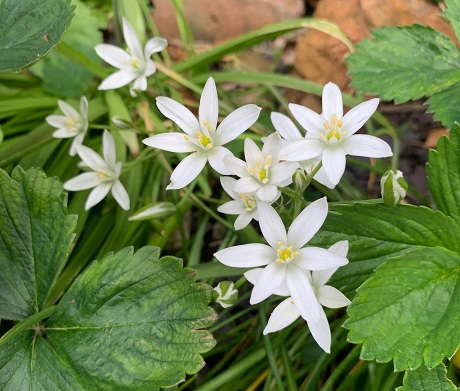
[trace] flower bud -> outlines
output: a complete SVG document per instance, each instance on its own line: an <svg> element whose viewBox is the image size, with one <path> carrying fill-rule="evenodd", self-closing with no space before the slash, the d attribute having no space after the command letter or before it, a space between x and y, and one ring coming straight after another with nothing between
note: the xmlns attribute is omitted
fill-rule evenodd
<svg viewBox="0 0 460 391"><path fill-rule="evenodd" d="M293 177L292 176L294 186L297 192L300 193L304 191L308 185L305 172L304 170L299 168L294 172Z"/></svg>
<svg viewBox="0 0 460 391"><path fill-rule="evenodd" d="M230 281L222 281L214 288L213 297L214 301L220 304L224 308L230 307L235 304L238 298L238 290L234 288L234 283Z"/></svg>
<svg viewBox="0 0 460 391"><path fill-rule="evenodd" d="M131 129L133 128L133 124L129 120L116 116L115 116L111 118L112 123L116 126L121 129Z"/></svg>
<svg viewBox="0 0 460 391"><path fill-rule="evenodd" d="M381 179L381 193L383 200L386 205L393 206L397 205L401 200L405 198L408 189L408 185L403 176L402 172L398 170L388 170Z"/></svg>

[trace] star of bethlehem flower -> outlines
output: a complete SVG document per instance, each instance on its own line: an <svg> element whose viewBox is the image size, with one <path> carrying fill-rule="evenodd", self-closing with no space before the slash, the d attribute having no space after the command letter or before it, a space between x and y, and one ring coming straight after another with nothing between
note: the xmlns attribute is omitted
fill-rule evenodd
<svg viewBox="0 0 460 391"><path fill-rule="evenodd" d="M283 223L276 211L269 204L259 203L259 222L262 233L269 245L261 244L245 244L221 250L214 254L219 261L227 266L243 268L264 267L253 288L250 299L250 304L256 304L264 300L277 291L281 285L285 283L290 296L301 316L309 322L318 323L321 319L322 309L316 297L314 290L306 272L336 268L348 263L347 258L328 250L316 247L304 247L322 225L327 215L328 210L326 196L312 203L301 212L291 225L287 233Z"/></svg>
<svg viewBox="0 0 460 391"><path fill-rule="evenodd" d="M322 305L329 308L338 308L348 306L351 302L340 291L333 287L325 284L338 268L331 268L331 269L312 271L314 272L305 271L307 277L312 286L317 301ZM289 297L284 300L274 309L264 330L263 333L266 334L278 331L290 325L301 316L292 297ZM324 311L321 307L319 322L314 322L307 320L307 324L313 337L324 351L330 354L331 337L331 333L328 321ZM329 248L329 251L346 258L348 251L348 241L339 241ZM245 276L249 282L255 285L264 269L256 268L245 273ZM281 296L289 296L290 294L286 283L282 283L274 294Z"/></svg>
<svg viewBox="0 0 460 391"><path fill-rule="evenodd" d="M80 100L80 113L67 103L61 100L58 100L58 104L61 110L64 114L64 116L56 115L50 115L46 117L46 123L58 129L51 135L56 138L74 138L70 148L70 155L74 157L77 153L77 146L81 146L88 128L88 101L83 95Z"/></svg>
<svg viewBox="0 0 460 391"><path fill-rule="evenodd" d="M103 152L104 158L91 149L85 146L77 146L77 151L84 164L89 167L92 171L83 173L69 180L64 183L64 189L71 191L79 191L94 188L89 195L85 205L86 211L100 202L110 191L117 202L124 210L128 210L130 206L130 201L128 193L118 178L121 174L122 162L116 162L115 142L112 136L106 129L103 134Z"/></svg>
<svg viewBox="0 0 460 391"><path fill-rule="evenodd" d="M384 141L371 135L355 134L372 115L376 111L379 101L376 97L358 105L343 115L343 107L341 94L338 86L329 82L323 89L322 102L322 114L320 115L305 107L295 104L290 104L289 107L295 118L307 132L304 139L291 143L282 149L280 153L280 159L291 161L301 161L309 159L320 159L326 175L333 186L337 185L344 172L346 162L345 155L378 158L392 156L391 147Z"/></svg>
<svg viewBox="0 0 460 391"><path fill-rule="evenodd" d="M282 145L280 137L278 133L274 133L266 138L261 151L252 139L246 138L244 144L244 153L246 162L233 156L225 156L224 161L227 168L234 174L240 177L234 185L233 190L238 193L248 193L255 192L256 196L262 201L271 203L280 196L277 186L283 187L292 183L292 176L298 166L298 163L286 162L280 162L278 156Z"/></svg>
<svg viewBox="0 0 460 391"><path fill-rule="evenodd" d="M186 186L199 175L207 162L221 175L230 175L231 173L223 163L224 156L232 155L231 151L222 146L233 140L254 124L259 115L261 108L253 104L243 106L230 113L217 127L218 115L218 98L214 80L211 76L207 81L202 93L200 101L198 121L189 109L177 102L167 97L157 97L157 106L164 116L176 123L185 133L172 132L153 136L143 140L144 144L155 148L178 153L193 152L178 164L171 176L171 182L166 189L179 189Z"/></svg>
<svg viewBox="0 0 460 391"><path fill-rule="evenodd" d="M130 90L131 96L136 96L135 90L145 91L147 88L147 78L156 72L156 68L154 63L150 57L154 53L159 52L166 48L167 42L164 38L156 37L149 40L146 44L143 51L138 37L134 29L124 16L123 19L123 35L128 48L126 51L116 46L108 44L100 44L95 47L96 53L106 62L120 70L111 75L102 81L98 88L102 90L117 89L133 81L134 83Z"/></svg>

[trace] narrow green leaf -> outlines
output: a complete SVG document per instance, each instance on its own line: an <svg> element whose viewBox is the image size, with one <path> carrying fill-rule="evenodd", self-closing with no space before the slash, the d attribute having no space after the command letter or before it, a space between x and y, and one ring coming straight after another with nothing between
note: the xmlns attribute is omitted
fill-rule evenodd
<svg viewBox="0 0 460 391"><path fill-rule="evenodd" d="M0 170L0 271L0 318L20 320L41 310L49 291L63 267L70 244L73 238L73 231L76 225L76 216L68 216L66 206L67 198L62 188L61 182L56 178L46 178L42 170L33 168L26 171L18 167L13 170L11 179L5 171Z"/></svg>
<svg viewBox="0 0 460 391"><path fill-rule="evenodd" d="M46 55L59 41L73 19L75 7L70 5L70 0L2 0L0 4L0 71L12 70L16 71L31 65Z"/></svg>
<svg viewBox="0 0 460 391"><path fill-rule="evenodd" d="M348 338L351 343L362 343L361 358L368 360L376 360L380 362L394 361L395 370L415 369L424 364L431 368L436 366L446 357L452 357L460 344L460 330L458 326L458 315L460 311L460 255L440 247L417 249L386 262L377 269L374 276L367 280L360 288L357 296L348 308L349 319L345 322L345 327L350 330Z"/></svg>
<svg viewBox="0 0 460 391"><path fill-rule="evenodd" d="M158 259L159 249L155 247L144 247L134 254L132 248L125 248L114 254L109 254L100 261L94 262L75 282L61 300L55 313L46 325L48 339L56 349L61 360L73 369L74 375L85 389L97 389L104 390L121 389L125 390L156 389L162 386L172 386L183 380L186 373L195 373L205 364L199 353L206 352L214 346L215 342L210 333L201 329L211 325L216 317L214 311L208 306L211 296L211 287L194 282L194 275L190 269L183 269L181 260L169 256Z"/></svg>
<svg viewBox="0 0 460 391"><path fill-rule="evenodd" d="M456 391L457 387L446 377L447 373L446 367L445 367L443 363L430 370L425 365L415 370L407 370L403 379L403 386L397 388L396 391Z"/></svg>
<svg viewBox="0 0 460 391"><path fill-rule="evenodd" d="M374 40L366 39L357 45L357 51L349 56L347 60L350 70L353 86L360 90L368 93L377 94L384 100L393 100L398 103L433 95L438 92L443 91L460 82L460 54L455 44L447 37L429 27L418 25L403 27L385 27L373 30Z"/></svg>
<svg viewBox="0 0 460 391"><path fill-rule="evenodd" d="M456 0L445 0L445 5L446 3L447 8L444 14L449 21L457 37L457 39L460 39L460 3Z"/></svg>
<svg viewBox="0 0 460 391"><path fill-rule="evenodd" d="M460 127L457 123L451 128L450 138L442 136L438 142L436 150L430 150L426 168L428 176L428 182L431 194L439 210L448 215L460 221L460 186Z"/></svg>

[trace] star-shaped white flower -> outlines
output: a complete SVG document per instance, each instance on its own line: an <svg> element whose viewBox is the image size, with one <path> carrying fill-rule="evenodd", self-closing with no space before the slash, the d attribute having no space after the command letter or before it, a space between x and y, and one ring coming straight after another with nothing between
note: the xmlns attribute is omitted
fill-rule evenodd
<svg viewBox="0 0 460 391"><path fill-rule="evenodd" d="M164 38L156 37L149 40L146 44L143 51L138 37L134 29L125 17L123 20L123 34L128 48L127 52L116 46L108 44L101 44L96 46L94 51L105 61L115 67L121 69L103 80L99 87L100 90L116 89L128 84L134 80L134 84L130 89L131 96L136 96L135 90L145 91L147 88L147 78L156 72L156 68L154 63L150 58L153 53L159 52L167 47L167 42Z"/></svg>
<svg viewBox="0 0 460 391"><path fill-rule="evenodd" d="M158 107L162 114L177 124L186 134L175 132L160 134L144 139L143 143L152 147L172 152L193 152L183 160L182 160L171 175L171 182L166 189L178 189L186 186L198 176L207 162L221 175L230 175L231 173L223 163L224 156L234 155L223 145L233 140L240 135L256 121L259 115L261 108L253 104L243 106L230 113L217 127L218 115L218 98L214 80L211 76L207 81L200 99L199 112L199 121L195 117L191 111L179 103L167 97L160 97L156 99Z"/></svg>
<svg viewBox="0 0 460 391"><path fill-rule="evenodd" d="M338 86L329 82L323 89L322 103L323 113L319 115L308 108L295 104L290 104L289 108L296 119L307 132L304 140L294 142L283 148L280 153L280 158L289 161L301 161L309 159L316 159L321 160L326 174L333 186L337 185L344 172L346 161L345 156L348 155L378 158L392 156L391 147L384 141L371 135L355 134L373 114L376 110L379 102L377 98L371 99L358 105L343 115L342 97Z"/></svg>
<svg viewBox="0 0 460 391"><path fill-rule="evenodd" d="M77 152L77 146L81 146L88 128L88 101L83 95L80 100L80 113L67 103L61 100L58 100L58 104L61 110L64 114L64 116L56 115L50 115L46 117L47 123L57 129L52 135L56 138L74 138L69 152L71 156L75 156Z"/></svg>
<svg viewBox="0 0 460 391"><path fill-rule="evenodd" d="M309 272L305 272L313 288L317 301L322 305L329 308L340 308L349 305L350 302L347 297L335 288L326 284L337 268ZM263 333L266 334L278 331L288 326L300 317L300 313L292 297L288 297L277 306L272 313L266 326ZM319 322L306 321L313 337L325 352L330 353L331 333L327 318L321 307ZM348 252L348 241L339 241L328 249L341 257L346 257ZM256 284L264 269L256 268L245 273L245 277L253 284ZM274 294L282 296L289 296L289 290L286 283L282 283Z"/></svg>
<svg viewBox="0 0 460 391"><path fill-rule="evenodd" d="M314 290L306 272L313 270L324 270L338 267L349 263L346 258L326 249L314 247L304 247L322 225L327 215L327 202L325 197L312 203L300 213L291 225L287 233L280 217L270 205L263 203L258 204L260 227L263 235L269 244L247 244L224 249L213 255L222 263L230 267L248 268L265 266L253 288L250 300L251 304L259 303L276 292L285 281L290 295L302 317L310 322L316 323L320 321L322 309L316 298Z"/></svg>
<svg viewBox="0 0 460 391"><path fill-rule="evenodd" d="M103 134L103 158L97 153L91 149L85 146L77 146L77 151L84 164L89 167L92 171L83 173L71 179L64 183L64 189L71 191L79 191L94 188L87 200L85 206L85 210L89 209L101 201L110 191L117 202L124 210L128 210L130 206L130 201L128 193L118 178L121 174L122 162L116 162L115 144L112 136L106 129Z"/></svg>
<svg viewBox="0 0 460 391"><path fill-rule="evenodd" d="M266 138L261 151L252 139L246 138L244 145L244 153L246 162L233 156L225 156L224 163L231 173L240 177L235 184L233 190L238 193L246 193L255 192L256 196L262 201L271 203L280 196L277 186L283 187L292 183L292 176L298 166L298 163L284 162L280 162L278 157L281 146L281 139L278 133L274 133Z"/></svg>

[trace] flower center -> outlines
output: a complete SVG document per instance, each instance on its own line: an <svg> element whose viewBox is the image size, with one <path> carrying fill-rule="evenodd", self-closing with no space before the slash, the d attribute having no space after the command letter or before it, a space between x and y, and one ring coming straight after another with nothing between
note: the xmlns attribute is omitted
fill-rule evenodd
<svg viewBox="0 0 460 391"><path fill-rule="evenodd" d="M272 157L271 155L267 155L263 163L259 160L256 163L255 167L248 165L247 170L249 174L253 176L257 179L263 184L266 184L269 180L269 169L271 165L272 161Z"/></svg>
<svg viewBox="0 0 460 391"><path fill-rule="evenodd" d="M293 251L293 246L286 247L280 240L278 243L278 247L277 251L278 257L275 261L280 264L282 263L286 264L292 262L298 255L298 251Z"/></svg>
<svg viewBox="0 0 460 391"><path fill-rule="evenodd" d="M101 170L96 170L98 171L95 171L97 177L100 182L104 182L110 180L111 178L109 173L105 171Z"/></svg>
<svg viewBox="0 0 460 391"><path fill-rule="evenodd" d="M77 132L80 130L81 126L81 122L78 120L76 120L71 118L67 118L65 123L66 125L67 130L71 132Z"/></svg>
<svg viewBox="0 0 460 391"><path fill-rule="evenodd" d="M255 198L251 196L247 193L240 193L239 196L245 207L245 210L249 212L254 210L256 206L256 202Z"/></svg>
<svg viewBox="0 0 460 391"><path fill-rule="evenodd" d="M204 148L208 148L208 149L213 147L210 136L205 135L199 131L197 131L196 134L198 141Z"/></svg>
<svg viewBox="0 0 460 391"><path fill-rule="evenodd" d="M135 69L139 69L141 65L140 61L136 58L135 57L131 57L131 66Z"/></svg>
<svg viewBox="0 0 460 391"><path fill-rule="evenodd" d="M330 143L335 144L342 140L345 135L345 131L342 130L343 122L341 119L339 121L336 114L332 114L329 122L327 119L323 123L324 129L324 133L320 133L320 136L323 141Z"/></svg>

